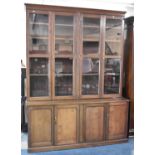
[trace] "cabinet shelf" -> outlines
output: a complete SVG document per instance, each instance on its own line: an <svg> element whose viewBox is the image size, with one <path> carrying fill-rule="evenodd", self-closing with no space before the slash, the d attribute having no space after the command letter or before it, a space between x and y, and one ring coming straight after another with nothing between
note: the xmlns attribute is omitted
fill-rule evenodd
<svg viewBox="0 0 155 155"><path fill-rule="evenodd" d="M84 36L83 41L98 41L99 43L99 37L85 37Z"/></svg>
<svg viewBox="0 0 155 155"><path fill-rule="evenodd" d="M30 38L34 38L43 39L48 39L48 36L36 35L31 35L30 33Z"/></svg>
<svg viewBox="0 0 155 155"><path fill-rule="evenodd" d="M59 73L61 74L55 74L56 77L59 77L62 76L60 77L65 76L73 76L73 74L63 73Z"/></svg>
<svg viewBox="0 0 155 155"><path fill-rule="evenodd" d="M120 43L122 41L120 40L105 40L105 42L113 42Z"/></svg>
<svg viewBox="0 0 155 155"><path fill-rule="evenodd" d="M99 29L100 27L101 26L91 25L83 25L83 28L95 28Z"/></svg>
<svg viewBox="0 0 155 155"><path fill-rule="evenodd" d="M120 74L118 73L105 73L105 76L120 76Z"/></svg>
<svg viewBox="0 0 155 155"><path fill-rule="evenodd" d="M48 26L49 24L48 23L38 22L30 22L31 25L36 25L34 24L39 25L44 25Z"/></svg>
<svg viewBox="0 0 155 155"><path fill-rule="evenodd" d="M48 74L30 74L30 76L48 76Z"/></svg>
<svg viewBox="0 0 155 155"><path fill-rule="evenodd" d="M114 29L117 30L121 30L121 27L112 27L106 26L106 30L110 30Z"/></svg>
<svg viewBox="0 0 155 155"><path fill-rule="evenodd" d="M85 74L81 74L84 76L99 76L99 73L83 73Z"/></svg>
<svg viewBox="0 0 155 155"><path fill-rule="evenodd" d="M114 85L104 85L104 87L108 87L106 89L118 88L119 85L118 85L112 84Z"/></svg>
<svg viewBox="0 0 155 155"><path fill-rule="evenodd" d="M55 24L55 26L62 26L73 27L73 25L71 24Z"/></svg>
<svg viewBox="0 0 155 155"><path fill-rule="evenodd" d="M73 40L73 36L57 36L56 35L55 40Z"/></svg>

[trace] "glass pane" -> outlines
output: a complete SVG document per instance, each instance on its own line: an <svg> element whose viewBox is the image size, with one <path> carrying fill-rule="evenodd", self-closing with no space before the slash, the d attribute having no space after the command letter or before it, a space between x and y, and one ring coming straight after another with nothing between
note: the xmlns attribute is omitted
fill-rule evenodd
<svg viewBox="0 0 155 155"><path fill-rule="evenodd" d="M30 21L30 22L37 23L48 23L48 15L46 14L37 14L33 13L29 15L30 19L29 17Z"/></svg>
<svg viewBox="0 0 155 155"><path fill-rule="evenodd" d="M106 19L106 40L120 40L121 38L121 34L122 24L122 20L120 19Z"/></svg>
<svg viewBox="0 0 155 155"><path fill-rule="evenodd" d="M48 59L46 58L30 58L30 96L35 97L44 96L48 96L49 94L49 81L48 72L49 66Z"/></svg>
<svg viewBox="0 0 155 155"><path fill-rule="evenodd" d="M106 35L105 40L106 40L105 45L105 54L108 55L120 55L121 47L121 43L122 31L121 33L122 29L121 31L122 27L122 20L120 19L106 19L106 33L105 37Z"/></svg>
<svg viewBox="0 0 155 155"><path fill-rule="evenodd" d="M83 30L83 34L84 40L89 41L99 41L99 39L100 29L98 28L91 27L93 28L89 27L85 27Z"/></svg>
<svg viewBox="0 0 155 155"><path fill-rule="evenodd" d="M105 54L108 55L120 55L121 53L121 44L117 42L112 42L108 41L110 42L105 42Z"/></svg>
<svg viewBox="0 0 155 155"><path fill-rule="evenodd" d="M63 16L57 15L55 18L55 39L56 37L55 44L55 53L58 54L72 54L73 52L73 16Z"/></svg>
<svg viewBox="0 0 155 155"><path fill-rule="evenodd" d="M83 53L84 55L91 54L97 54L99 51L99 47L100 31L100 19L98 18L94 18L84 17L83 20Z"/></svg>
<svg viewBox="0 0 155 155"><path fill-rule="evenodd" d="M30 79L30 96L33 97L45 96L49 96L49 83L48 76L31 76Z"/></svg>
<svg viewBox="0 0 155 155"><path fill-rule="evenodd" d="M93 54L98 53L99 47L99 42L94 42L96 41L92 42L94 41L84 41L83 44L83 54L85 55L89 54Z"/></svg>
<svg viewBox="0 0 155 155"><path fill-rule="evenodd" d="M63 40L59 39L58 41L58 38L55 42L55 53L57 54L61 53L62 54L72 54L73 52L73 40L65 39L67 40L61 39Z"/></svg>
<svg viewBox="0 0 155 155"><path fill-rule="evenodd" d="M47 36L48 34L48 25L38 24L29 24L31 25L30 30L30 34L33 36Z"/></svg>
<svg viewBox="0 0 155 155"><path fill-rule="evenodd" d="M65 38L68 39L66 38L71 39L73 38L73 27L69 26L60 25L56 25L55 31L56 35L56 38L61 39Z"/></svg>
<svg viewBox="0 0 155 155"><path fill-rule="evenodd" d="M107 58L109 59L105 59L105 65L104 80L104 93L107 94L118 94L119 92L120 75L120 61L119 59L115 59Z"/></svg>
<svg viewBox="0 0 155 155"><path fill-rule="evenodd" d="M82 77L82 95L93 95L98 94L98 88L99 72L99 60L97 59L88 58L84 58L83 61L83 65L82 72L83 70Z"/></svg>
<svg viewBox="0 0 155 155"><path fill-rule="evenodd" d="M94 18L84 17L83 22L84 25L87 26L94 26L99 27L100 26L100 22L99 18Z"/></svg>
<svg viewBox="0 0 155 155"><path fill-rule="evenodd" d="M38 75L43 74L47 75L48 73L48 59L46 58L30 58L30 74L40 74Z"/></svg>
<svg viewBox="0 0 155 155"><path fill-rule="evenodd" d="M40 51L40 53L43 51L47 52L48 48L48 39L43 39L35 37L36 38L31 38L30 43L30 47L31 53L36 53L36 51Z"/></svg>
<svg viewBox="0 0 155 155"><path fill-rule="evenodd" d="M65 24L63 25L67 24L65 25L69 24L67 25L73 25L73 16L66 16L56 15L55 23L58 24Z"/></svg>
<svg viewBox="0 0 155 155"><path fill-rule="evenodd" d="M55 61L55 96L68 96L72 95L73 89L73 73L72 75L73 69L73 60L69 58L56 58Z"/></svg>
<svg viewBox="0 0 155 155"><path fill-rule="evenodd" d="M30 14L29 19L30 25L29 23L30 29L30 38L29 42L30 46L30 53L44 53L48 51L48 15L46 14Z"/></svg>

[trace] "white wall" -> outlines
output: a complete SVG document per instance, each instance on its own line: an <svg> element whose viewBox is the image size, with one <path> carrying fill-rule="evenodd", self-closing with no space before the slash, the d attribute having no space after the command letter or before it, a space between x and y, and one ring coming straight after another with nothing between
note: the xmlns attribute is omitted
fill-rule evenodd
<svg viewBox="0 0 155 155"><path fill-rule="evenodd" d="M23 61L25 65L26 63L26 25L25 8L24 3L41 4L51 5L66 6L76 7L91 8L100 9L111 10L126 11L126 17L133 16L134 10L134 0L24 0L23 3L21 15L20 25L22 26L22 30L21 32L22 38L20 46L21 46L21 58Z"/></svg>

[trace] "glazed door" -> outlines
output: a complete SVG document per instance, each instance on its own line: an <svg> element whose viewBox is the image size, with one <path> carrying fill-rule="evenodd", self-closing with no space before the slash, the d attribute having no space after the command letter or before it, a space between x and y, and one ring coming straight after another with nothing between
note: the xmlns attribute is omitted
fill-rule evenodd
<svg viewBox="0 0 155 155"><path fill-rule="evenodd" d="M127 102L123 102L121 103L111 103L109 107L109 119L108 123L109 121L108 134L109 132L108 137L108 139L113 140L111 139L115 139L126 138L127 136L127 125L128 119L127 121L128 117L128 104Z"/></svg>
<svg viewBox="0 0 155 155"><path fill-rule="evenodd" d="M54 45L55 43L54 56L55 66L54 88L54 97L58 99L63 98L74 98L75 94L75 61L76 57L75 52L75 31L76 27L75 20L75 15L71 14L63 13L61 13L60 12L55 14L55 21L54 26L55 30Z"/></svg>
<svg viewBox="0 0 155 155"><path fill-rule="evenodd" d="M28 46L27 51L28 49L27 68L27 81L29 90L28 91L28 97L29 97L33 100L40 99L51 99L51 86L50 88L51 77L50 73L51 67L50 62L51 64L50 55L50 51L49 38L50 38L49 34L50 28L49 23L50 25L50 20L49 13L45 11L36 11L35 13L31 11L28 15L27 22L27 29L28 27L27 36L27 40Z"/></svg>
<svg viewBox="0 0 155 155"><path fill-rule="evenodd" d="M78 125L79 119L78 121L79 113L78 106L56 106L55 111L55 143L56 145L71 144L76 144L78 140Z"/></svg>
<svg viewBox="0 0 155 155"><path fill-rule="evenodd" d="M103 63L104 67L103 72L104 72L103 81L104 84L102 89L104 96L104 97L113 96L121 96L121 91L122 85L121 80L122 82L122 61L123 43L123 25L122 18L114 17L109 17L107 16L105 20L105 26L104 45L104 52L103 56L104 60Z"/></svg>
<svg viewBox="0 0 155 155"><path fill-rule="evenodd" d="M94 104L96 105L91 105L85 106L84 118L85 120L85 130L84 128L85 138L86 142L98 141L102 141L104 140L105 132L105 108L102 104L98 105Z"/></svg>
<svg viewBox="0 0 155 155"><path fill-rule="evenodd" d="M99 79L100 73L100 53L101 55L100 40L101 36L100 29L100 16L94 16L86 15L82 15L81 18L81 51L79 52L80 58L80 87L80 97L83 98L89 98L98 97L99 95L100 77Z"/></svg>

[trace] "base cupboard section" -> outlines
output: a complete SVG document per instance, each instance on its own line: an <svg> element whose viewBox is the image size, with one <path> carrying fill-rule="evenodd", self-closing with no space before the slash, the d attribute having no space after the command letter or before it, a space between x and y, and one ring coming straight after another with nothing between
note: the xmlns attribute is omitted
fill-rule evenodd
<svg viewBox="0 0 155 155"><path fill-rule="evenodd" d="M67 101L64 101L64 104L59 105L41 106L28 106L28 111L29 141L28 140L29 146L29 151L33 152L34 151L41 151L63 149L92 146L105 145L120 142L127 140L128 108L128 101L112 102L101 102L101 100L98 102L94 101L94 104L91 100L87 100L87 102L77 102L73 101L73 104L67 105Z"/></svg>

